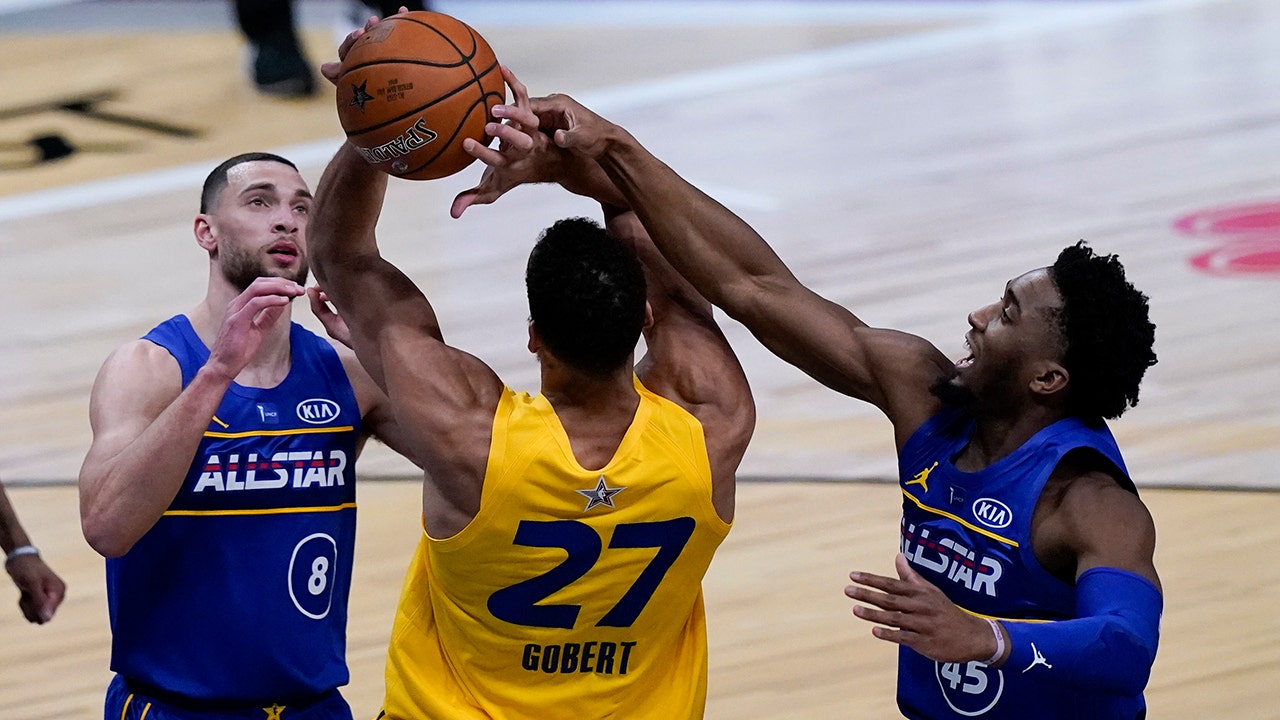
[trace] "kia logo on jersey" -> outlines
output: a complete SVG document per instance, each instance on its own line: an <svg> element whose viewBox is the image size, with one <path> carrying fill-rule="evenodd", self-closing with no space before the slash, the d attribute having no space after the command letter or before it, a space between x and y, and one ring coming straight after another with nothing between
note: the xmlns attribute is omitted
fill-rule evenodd
<svg viewBox="0 0 1280 720"><path fill-rule="evenodd" d="M299 419L307 423L315 425L325 424L337 418L341 408L335 401L319 398L303 400L296 406L296 413Z"/></svg>
<svg viewBox="0 0 1280 720"><path fill-rule="evenodd" d="M980 523L994 529L1000 529L1008 527L1011 523L1013 518L1011 510L1002 502L989 498L980 498L973 503L972 510L975 517Z"/></svg>

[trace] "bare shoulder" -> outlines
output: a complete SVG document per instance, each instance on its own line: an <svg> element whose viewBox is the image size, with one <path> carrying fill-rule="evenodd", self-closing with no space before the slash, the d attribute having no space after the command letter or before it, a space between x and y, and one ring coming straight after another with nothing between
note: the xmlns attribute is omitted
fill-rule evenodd
<svg viewBox="0 0 1280 720"><path fill-rule="evenodd" d="M1051 531L1045 538L1074 560L1074 576L1092 567L1113 567L1131 571L1158 583L1153 563L1156 538L1155 523L1146 505L1124 480L1103 469L1067 462L1058 468L1047 485L1036 513L1042 529ZM1036 537L1037 555L1041 554L1040 537Z"/></svg>
<svg viewBox="0 0 1280 720"><path fill-rule="evenodd" d="M700 423L714 462L724 459L730 472L736 469L754 429L756 417L753 395L745 374L737 358L719 333L718 328L699 328L699 332L689 332L680 337L672 333L662 340L678 346L678 352L655 353L656 342L651 343L649 352L636 368L636 374L648 390L684 408Z"/></svg>
<svg viewBox="0 0 1280 720"><path fill-rule="evenodd" d="M864 365L868 374L866 385L870 389L867 399L881 409L893 425L897 446L901 447L916 430L941 409L943 403L934 392L934 388L956 374L953 362L926 338L894 329L863 327L854 330L861 338L858 344L865 349Z"/></svg>
<svg viewBox="0 0 1280 720"><path fill-rule="evenodd" d="M124 344L111 353L104 362L95 380L90 397L90 421L96 437L116 429L122 432L132 432L159 416L182 392L182 374L178 362L166 349L146 340L138 339Z"/></svg>
<svg viewBox="0 0 1280 720"><path fill-rule="evenodd" d="M144 339L137 339L123 344L111 353L104 362L99 372L94 389L95 393L101 388L124 385L132 393L167 395L171 401L181 390L182 379L181 370L176 359L163 347Z"/></svg>

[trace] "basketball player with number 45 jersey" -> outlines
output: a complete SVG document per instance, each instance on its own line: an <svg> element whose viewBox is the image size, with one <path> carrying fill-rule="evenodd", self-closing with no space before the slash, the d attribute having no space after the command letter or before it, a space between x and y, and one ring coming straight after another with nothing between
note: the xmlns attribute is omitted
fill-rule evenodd
<svg viewBox="0 0 1280 720"><path fill-rule="evenodd" d="M541 391L533 395L508 388L483 361L445 343L432 306L416 285L379 253L374 231L388 180L347 144L339 150L319 182L312 236L314 269L349 326L356 355L387 394L425 468L423 534L407 575L389 649L383 718L417 720L628 718L662 720L702 717L706 697L707 653L701 580L733 517L736 471L754 427L755 411L745 375L705 301L660 258L634 214L605 207L606 228L582 217L562 220L543 231L528 260L526 278L529 305L528 346L541 365ZM637 366L632 360L642 331L648 353Z"/></svg>
<svg viewBox="0 0 1280 720"><path fill-rule="evenodd" d="M114 678L106 694L106 720L272 718L288 720L350 720L352 713L336 688L346 684L345 633L355 527L354 462L365 437L374 433L394 448L404 447L386 400L347 347L336 346L290 321L290 303L304 293L310 191L292 163L275 155L252 153L225 160L206 179L193 234L210 259L207 295L193 311L172 318L111 354L94 383L90 406L93 441L79 476L82 529L92 547L106 557ZM331 335L344 340L346 328L313 287L311 305Z"/></svg>

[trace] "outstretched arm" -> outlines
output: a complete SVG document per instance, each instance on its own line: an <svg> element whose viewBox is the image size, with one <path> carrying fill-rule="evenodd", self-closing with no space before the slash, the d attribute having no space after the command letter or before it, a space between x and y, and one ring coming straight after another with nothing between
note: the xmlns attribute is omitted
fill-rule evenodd
<svg viewBox="0 0 1280 720"><path fill-rule="evenodd" d="M527 88L507 66L501 66L502 74L512 93L513 102L505 107L504 122L491 122L486 125L486 133L499 140L497 149L469 138L463 142L464 150L484 163L486 168L478 185L462 192L454 199L450 214L457 219L472 205L490 204L512 189L523 184L557 183L570 192L591 198L603 205L622 209L627 207L627 201L595 160L559 147L552 142L550 136L539 131L539 118L532 110Z"/></svg>
<svg viewBox="0 0 1280 720"><path fill-rule="evenodd" d="M309 231L309 250L314 271L349 329L351 344L362 366L387 396L396 421L407 432L408 452L427 470L430 501L423 506L427 530L441 538L462 527L477 511L493 416L503 386L495 374L480 360L445 344L434 310L426 297L408 277L380 254L375 235L388 177L368 164L349 144L344 144L325 170L317 189Z"/></svg>
<svg viewBox="0 0 1280 720"><path fill-rule="evenodd" d="M637 366L637 374L650 390L683 406L702 423L712 470L713 499L720 516L728 522L733 516L736 471L755 427L755 408L746 376L733 350L713 318L711 305L659 254L635 213L605 206L606 222L609 233L632 244L645 267L653 322L644 331L647 353Z"/></svg>
<svg viewBox="0 0 1280 720"><path fill-rule="evenodd" d="M952 363L926 340L900 332L872 328L846 309L819 296L800 283L769 245L743 220L686 181L648 151L625 130L605 120L564 95L554 95L529 101L543 131L553 134L555 144L596 162L642 221L662 254L702 295L742 323L773 352L831 388L874 404L893 420L900 444L939 406L930 389L937 380L953 372ZM518 109L499 105L493 112L503 118L520 117Z"/></svg>

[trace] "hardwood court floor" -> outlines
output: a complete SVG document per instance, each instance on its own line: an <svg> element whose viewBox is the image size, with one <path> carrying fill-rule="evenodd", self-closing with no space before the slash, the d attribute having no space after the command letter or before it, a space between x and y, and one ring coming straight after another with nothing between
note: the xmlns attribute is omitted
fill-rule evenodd
<svg viewBox="0 0 1280 720"><path fill-rule="evenodd" d="M752 222L807 284L874 324L908 329L959 355L967 311L996 298L1006 279L1043 264L1077 237L1122 257L1137 285L1150 295L1161 362L1147 375L1142 402L1113 427L1156 519L1167 600L1162 646L1149 689L1152 718L1280 718L1272 691L1280 676L1280 576L1269 552L1278 545L1280 429L1275 358L1280 351L1280 91L1280 5L1269 0L1162 0L1012 4L980 2L523 3L474 1L440 5L475 25L536 93L567 91L628 128L685 176ZM202 297L206 264L189 235L200 180L224 156L250 149L278 150L295 159L313 184L339 140L329 97L291 103L259 99L240 74L241 46L228 24L158 28L151 22L175 5L192 18L216 3L99 2L60 7L40 17L0 16L0 478L37 484L11 491L25 525L73 590L55 622L40 629L21 623L0 581L0 718L95 718L109 674L102 564L79 536L72 479L88 444L87 395L94 373L110 350ZM891 485L857 482L895 472L888 426L875 411L821 388L761 349L739 325L724 323L757 392L761 421L743 470L738 523L707 577L713 718L892 718L893 652L850 615L841 591L849 569L888 570L896 546L898 494ZM598 210L553 188L524 188L455 222L446 216L450 199L480 175L473 169L434 183L393 183L380 228L381 246L433 297L448 340L486 360L515 388L536 386L536 364L524 351L523 263L536 232L556 218ZM416 533L417 491L412 482L362 483L362 518L351 612L352 703L363 714L376 708L390 614ZM38 134L59 134L85 150L61 161L20 170ZM409 477L407 464L374 446L361 461L362 477ZM63 109L31 113L30 107L110 91L96 117ZM103 119L104 114L164 121L200 132L189 138ZM332 52L329 27L308 26L313 59ZM124 7L128 23L97 24Z"/></svg>
<svg viewBox="0 0 1280 720"><path fill-rule="evenodd" d="M738 518L705 581L710 647L708 718L715 720L820 720L897 718L893 702L895 652L871 636L867 625L853 617L842 592L849 569L890 572L900 504L897 488L884 483L746 483L739 489ZM1280 496L1274 493L1156 490L1143 493L1160 528L1157 558L1167 596L1161 647L1148 692L1151 718L1166 720L1266 720L1278 717L1273 692L1280 660L1280 616L1273 612L1280 565L1271 561L1272 549L1280 545L1280 527L1257 520L1280 516ZM60 720L101 717L102 694L108 681L109 640L102 562L85 548L79 534L73 487L22 487L9 492L50 563L69 584L68 599L51 624L33 627L21 619L12 587L0 582L0 716L10 720ZM344 691L358 718L373 718L380 703L385 650L403 573L416 541L418 484L411 481L364 482L359 489L360 514L348 637L352 682Z"/></svg>

